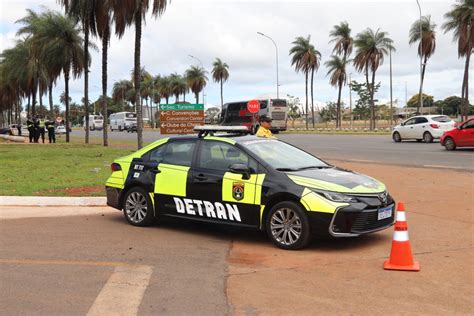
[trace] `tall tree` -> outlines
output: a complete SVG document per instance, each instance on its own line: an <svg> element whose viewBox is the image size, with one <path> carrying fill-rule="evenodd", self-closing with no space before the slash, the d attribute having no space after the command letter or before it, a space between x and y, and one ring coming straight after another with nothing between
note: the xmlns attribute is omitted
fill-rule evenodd
<svg viewBox="0 0 474 316"><path fill-rule="evenodd" d="M290 49L289 54L292 55L291 61L291 65L295 67L296 72L303 72L305 75L305 83L306 109L305 113L306 119L306 127L308 130L308 77L309 73L316 64L317 63L319 67L317 52L321 56L310 42L311 35L308 35L307 38L300 36L296 38L292 43L293 46ZM312 112L313 125L314 123L314 108Z"/></svg>
<svg viewBox="0 0 474 316"><path fill-rule="evenodd" d="M334 43L333 53L337 56L342 56L342 64L344 64L344 73L347 74L346 67L347 63L349 57L352 52L353 46L353 39L351 36L351 29L346 21L334 26L330 33L330 37L332 38L329 43ZM342 119L340 104L340 102L338 102L336 117L336 127L341 127ZM342 86L339 92L339 97L341 94ZM344 82L345 85L345 79Z"/></svg>
<svg viewBox="0 0 474 316"><path fill-rule="evenodd" d="M164 98L167 105L169 102L169 97L173 94L171 84L171 80L170 76L168 76L160 78L158 88L158 90L162 98Z"/></svg>
<svg viewBox="0 0 474 316"><path fill-rule="evenodd" d="M414 43L419 42L418 49L418 56L423 59L423 63L421 71L421 77L419 91L419 99L422 95L423 85L426 67L428 59L430 58L435 51L436 45L436 24L431 22L431 18L428 14L428 16L424 16L420 19L416 20L412 25L409 32L409 43L410 45ZM417 108L417 114L420 114L421 98Z"/></svg>
<svg viewBox="0 0 474 316"><path fill-rule="evenodd" d="M127 101L129 101L129 100L128 96L129 92L133 90L133 85L132 81L128 80L121 80L114 83L112 93L112 97L115 103L121 102L122 104L122 110L124 111L126 106L125 106Z"/></svg>
<svg viewBox="0 0 474 316"><path fill-rule="evenodd" d="M137 114L137 144L138 148L142 148L143 144L143 119L140 95L140 74L139 74L141 67L140 62L142 27L142 23L145 19L145 16L151 6L151 14L155 17L160 16L166 9L168 2L167 0L111 0L113 11L113 19L115 26L116 34L120 37L122 36L124 31L127 26L134 25L135 29L135 43L134 66L134 81L135 95Z"/></svg>
<svg viewBox="0 0 474 316"><path fill-rule="evenodd" d="M445 32L453 31L453 40L458 42L458 57L461 58L465 57L465 66L462 87L462 92L461 94L463 101L461 116L463 120L467 118L469 114L469 68L470 60L474 47L474 0L457 0L458 4L453 5L451 10L445 14L446 22L442 25Z"/></svg>
<svg viewBox="0 0 474 316"><path fill-rule="evenodd" d="M45 61L45 64L50 65L54 64L61 68L65 81L65 105L66 109L65 113L66 129L66 142L70 142L69 131L69 82L71 74L76 79L84 70L83 60L91 60L83 58L85 53L83 46L84 40L81 35L81 30L77 25L75 21L68 17L54 11L46 11L42 16L42 21L40 30L36 36L38 41L45 43L41 58Z"/></svg>
<svg viewBox="0 0 474 316"><path fill-rule="evenodd" d="M88 95L89 89L89 63L90 65L89 57L90 35L96 35L96 29L95 16L96 12L95 10L96 2L102 0L58 0L64 7L67 14L81 23L82 29L84 36L84 59L83 64L85 68L84 73L84 95L83 99L85 108L85 143L89 143L89 99Z"/></svg>
<svg viewBox="0 0 474 316"><path fill-rule="evenodd" d="M229 77L229 67L227 63L223 62L220 58L216 58L216 59L213 64L213 68L211 72L213 80L220 83L221 105L221 113L223 109L223 83L227 81Z"/></svg>
<svg viewBox="0 0 474 316"><path fill-rule="evenodd" d="M370 128L371 130L375 129L375 107L374 103L375 83L375 76L378 69L383 62L384 56L388 54L390 50L395 50L392 39L388 38L388 33L384 32L379 29L375 32L369 28L368 29L358 34L355 39L354 42L356 49L356 55L353 61L356 70L365 74L366 82L370 92L370 107L371 113ZM369 70L371 73L371 81L369 81Z"/></svg>
<svg viewBox="0 0 474 316"><path fill-rule="evenodd" d="M336 127L339 128L341 127L341 119L342 115L341 106L341 97L342 87L346 84L347 78L346 67L349 62L345 59L334 55L332 55L329 60L325 62L326 67L329 69L327 75L331 75L330 80L331 85L338 88L338 95L336 111Z"/></svg>
<svg viewBox="0 0 474 316"><path fill-rule="evenodd" d="M208 79L206 75L207 75L207 72L202 68L198 66L192 66L187 70L186 71L186 75L185 73L187 83L190 89L195 95L196 102L198 105L199 101L199 94L206 85Z"/></svg>

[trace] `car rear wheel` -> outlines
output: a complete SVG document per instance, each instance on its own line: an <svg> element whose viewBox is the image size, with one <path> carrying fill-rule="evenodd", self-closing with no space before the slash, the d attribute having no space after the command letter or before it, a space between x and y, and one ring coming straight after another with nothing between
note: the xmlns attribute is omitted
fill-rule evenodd
<svg viewBox="0 0 474 316"><path fill-rule="evenodd" d="M135 187L130 189L126 194L124 200L123 209L125 217L129 223L135 226L147 226L151 225L154 219L153 205L150 198L148 193L143 189L139 187Z"/></svg>
<svg viewBox="0 0 474 316"><path fill-rule="evenodd" d="M423 135L423 139L425 143L432 143L433 141L433 137L429 132L425 132Z"/></svg>
<svg viewBox="0 0 474 316"><path fill-rule="evenodd" d="M402 139L401 138L400 134L398 132L394 132L392 136L394 142L401 142Z"/></svg>
<svg viewBox="0 0 474 316"><path fill-rule="evenodd" d="M446 150L451 151L456 149L456 145L454 141L451 137L449 137L445 139L444 143Z"/></svg>
<svg viewBox="0 0 474 316"><path fill-rule="evenodd" d="M310 241L311 234L309 222L304 210L297 204L288 200L287 202L281 202L272 207L267 217L266 226L267 234L275 245L280 248L290 250L294 250L304 248Z"/></svg>

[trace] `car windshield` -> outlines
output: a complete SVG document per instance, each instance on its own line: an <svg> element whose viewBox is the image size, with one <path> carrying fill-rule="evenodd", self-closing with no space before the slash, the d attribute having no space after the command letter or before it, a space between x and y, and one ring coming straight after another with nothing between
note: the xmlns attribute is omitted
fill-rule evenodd
<svg viewBox="0 0 474 316"><path fill-rule="evenodd" d="M451 122L451 119L447 116L435 116L437 117L432 117L432 120L439 122L443 122L441 123L447 122Z"/></svg>
<svg viewBox="0 0 474 316"><path fill-rule="evenodd" d="M297 148L283 142L276 140L253 140L244 142L243 145L250 151L266 162L272 167L281 171L296 171L305 169L320 168L328 168L332 167L315 157Z"/></svg>

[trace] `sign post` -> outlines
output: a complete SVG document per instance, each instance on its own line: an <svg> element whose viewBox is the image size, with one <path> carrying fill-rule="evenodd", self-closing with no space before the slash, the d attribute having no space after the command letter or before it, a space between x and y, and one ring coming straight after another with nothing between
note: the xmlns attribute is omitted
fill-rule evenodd
<svg viewBox="0 0 474 316"><path fill-rule="evenodd" d="M256 125L255 120L256 112L257 114L260 110L260 102L257 100L252 100L247 103L247 108L248 112L252 113L252 133L256 132L255 131L255 127Z"/></svg>
<svg viewBox="0 0 474 316"><path fill-rule="evenodd" d="M194 127L198 125L204 125L204 104L160 104L160 134L187 134L194 133Z"/></svg>

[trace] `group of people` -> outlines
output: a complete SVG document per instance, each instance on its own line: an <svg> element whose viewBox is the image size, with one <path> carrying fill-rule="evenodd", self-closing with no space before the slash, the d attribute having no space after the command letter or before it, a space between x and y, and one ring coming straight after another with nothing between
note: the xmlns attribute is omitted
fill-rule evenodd
<svg viewBox="0 0 474 316"><path fill-rule="evenodd" d="M47 118L40 118L34 117L32 118L28 117L27 122L27 127L29 134L29 142L31 143L33 142L38 144L40 136L43 144L45 141L45 132L47 131L48 135L49 143L56 143L55 132L55 122Z"/></svg>

